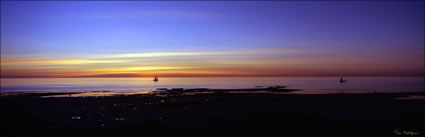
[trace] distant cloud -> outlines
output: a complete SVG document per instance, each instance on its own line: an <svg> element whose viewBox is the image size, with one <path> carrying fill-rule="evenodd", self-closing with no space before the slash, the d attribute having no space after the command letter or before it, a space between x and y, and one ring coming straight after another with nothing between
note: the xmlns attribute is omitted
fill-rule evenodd
<svg viewBox="0 0 425 137"><path fill-rule="evenodd" d="M167 9L165 10L151 10L129 11L124 11L107 13L103 13L99 14L100 13L91 14L89 13L81 15L71 16L65 16L57 17L60 19L70 19L68 20L77 19L137 19L148 18L169 19L210 19L212 18L212 14L208 14L204 12L197 11L181 10L173 10Z"/></svg>
<svg viewBox="0 0 425 137"><path fill-rule="evenodd" d="M377 57L371 58L366 57L362 58L358 58L347 56L340 56L334 51L329 51L309 49L246 49L246 50L195 52L167 52L127 53L115 54L81 55L78 57L74 57L62 55L53 55L47 58L45 57L41 58L37 56L18 56L8 57L2 54L2 60L1 65L2 69L1 73L3 77L42 77L79 77L102 76L147 76L151 75L172 76L275 76L279 75L304 76L318 76L346 74L367 75L379 74L386 75L412 75L423 74L423 63L401 60L394 63L394 59L378 58Z"/></svg>

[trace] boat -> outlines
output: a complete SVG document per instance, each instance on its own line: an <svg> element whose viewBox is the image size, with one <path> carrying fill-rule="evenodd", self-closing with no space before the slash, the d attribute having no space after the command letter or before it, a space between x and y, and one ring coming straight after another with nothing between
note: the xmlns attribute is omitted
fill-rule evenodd
<svg viewBox="0 0 425 137"><path fill-rule="evenodd" d="M160 80L157 78L159 77L155 76L153 81L157 82L158 81Z"/></svg>
<svg viewBox="0 0 425 137"><path fill-rule="evenodd" d="M348 81L346 80L345 80L341 77L339 82L342 83L344 83Z"/></svg>

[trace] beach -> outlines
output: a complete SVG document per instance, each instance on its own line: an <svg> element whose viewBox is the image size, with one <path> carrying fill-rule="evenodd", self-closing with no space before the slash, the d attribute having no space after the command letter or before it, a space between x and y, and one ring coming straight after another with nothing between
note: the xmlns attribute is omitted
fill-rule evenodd
<svg viewBox="0 0 425 137"><path fill-rule="evenodd" d="M141 131L153 128L254 128L277 129L283 134L309 132L319 134L334 134L400 136L424 136L424 98L425 92L421 92L381 93L369 93L351 94L347 93L321 94L274 94L266 92L255 93L209 92L202 94L186 94L160 95L146 94L103 96L69 97L68 93L32 93L10 96L1 96L0 103L2 110L0 115L3 127L1 135L37 134L66 135L72 134L81 135L93 133L99 134L113 132ZM45 97L49 95L68 95L60 97Z"/></svg>

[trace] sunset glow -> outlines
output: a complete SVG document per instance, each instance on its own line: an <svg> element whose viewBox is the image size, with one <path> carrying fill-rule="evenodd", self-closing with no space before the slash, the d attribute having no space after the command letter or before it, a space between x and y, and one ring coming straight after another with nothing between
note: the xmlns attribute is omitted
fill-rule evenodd
<svg viewBox="0 0 425 137"><path fill-rule="evenodd" d="M214 76L424 76L424 26L423 11L423 2L367 2L344 2L337 3L327 2L316 3L313 7L311 3L275 2L232 2L228 3L220 2L209 3L197 2L105 2L101 5L96 5L97 2L53 2L1 2L1 77L6 78L39 77L140 77L165 76L173 77ZM239 4L238 8L233 8L231 4Z"/></svg>
<svg viewBox="0 0 425 137"><path fill-rule="evenodd" d="M202 1L145 1L141 0L55 1L2 0L0 6L1 22L0 35L0 115L2 127L1 136L38 136L76 136L96 134L102 136L115 132L123 136L127 133L143 134L143 130L176 128L183 129L216 128L279 129L279 135L306 133L329 135L411 136L424 134L425 108L425 2L417 0L331 1L256 0Z"/></svg>

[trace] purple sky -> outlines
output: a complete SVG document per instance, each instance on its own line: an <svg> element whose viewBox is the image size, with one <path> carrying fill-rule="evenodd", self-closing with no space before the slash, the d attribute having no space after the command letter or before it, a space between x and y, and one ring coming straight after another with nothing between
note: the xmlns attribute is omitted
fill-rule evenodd
<svg viewBox="0 0 425 137"><path fill-rule="evenodd" d="M369 1L345 2L328 1L316 2L275 1L263 2L234 1L230 2L189 1L169 1L155 2L133 1L68 1L64 2L50 1L28 2L30 1L13 2L1 1L1 35L2 77L111 76L142 76L156 74L167 76L234 76L276 76L311 76L344 75L415 76L424 75L424 2L419 1L397 2Z"/></svg>

